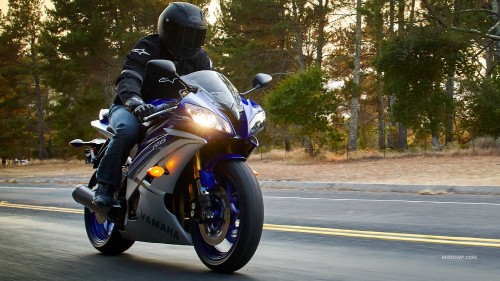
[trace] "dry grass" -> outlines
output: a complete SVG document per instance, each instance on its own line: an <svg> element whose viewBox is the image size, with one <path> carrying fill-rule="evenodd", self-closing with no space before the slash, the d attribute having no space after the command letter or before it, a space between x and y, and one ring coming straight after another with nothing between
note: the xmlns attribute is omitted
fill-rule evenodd
<svg viewBox="0 0 500 281"><path fill-rule="evenodd" d="M93 171L92 165L85 164L83 160L72 160L53 159L49 160L35 160L31 161L27 164L21 165L10 165L6 167L0 167L0 178L7 179L13 177L23 177L58 176L62 177L69 176L84 176L91 175Z"/></svg>
<svg viewBox="0 0 500 281"><path fill-rule="evenodd" d="M318 156L312 158L302 150L296 150L286 153L282 150L276 150L262 154L256 153L247 161L251 167L260 173L259 180L266 181L305 181L404 184L430 184L484 186L500 186L500 154L498 149L474 149L462 150L448 149L443 151L412 152L400 153L387 151L386 153L375 151L360 151L350 154L348 159L346 154L342 155L322 151ZM28 182L46 178L58 179L79 178L89 178L94 171L92 165L84 164L83 160L48 160L46 161L32 161L26 165L19 165L0 168L0 182Z"/></svg>
<svg viewBox="0 0 500 281"><path fill-rule="evenodd" d="M340 154L327 151L322 151L317 155L312 157L302 149L296 149L288 152L276 149L269 152L263 153L256 152L249 158L253 162L274 162L287 165L292 165L296 164L303 165L311 164L312 165L336 162L351 162L372 160L391 159L399 159L429 157L444 157L485 156L500 156L500 149L496 149L488 148L484 149L480 148L472 149L452 149L454 148L439 151L411 152L404 152L390 151L382 152L374 150L363 150L355 152ZM22 165L13 165L11 164L6 167L0 167L0 173L11 170L30 170L34 171L48 169L56 169L66 170L70 169L85 170L93 165L84 164L83 160L77 159L66 160L62 159L51 159L49 160L31 160L28 164Z"/></svg>
<svg viewBox="0 0 500 281"><path fill-rule="evenodd" d="M372 150L364 150L353 152L340 154L327 151L322 151L317 155L312 157L302 149L297 149L287 152L283 150L271 150L270 152L253 154L250 159L253 161L275 162L279 162L292 165L297 164L320 164L334 162L348 162L360 160L395 159L399 159L417 157L446 157L483 156L500 156L500 149L492 148L478 148L470 149L448 148L450 149L439 150L435 150L407 152L401 152L388 150L384 151Z"/></svg>
<svg viewBox="0 0 500 281"><path fill-rule="evenodd" d="M304 181L394 184L444 185L493 186L500 186L500 156L497 152L482 151L454 153L408 154L386 155L385 158L374 153L364 154L359 153L356 158L346 159L345 157L338 160L330 160L326 157L319 157L311 159L304 153L299 151L297 158L289 154L286 159L282 153L278 153L278 160L275 153L263 154L261 159L257 154L248 161L251 167L260 173L259 180L272 181ZM298 159L306 159L302 161Z"/></svg>
<svg viewBox="0 0 500 281"><path fill-rule="evenodd" d="M33 159L35 160L30 160L28 164L24 165L20 165L23 166L32 166L30 167L44 165L42 166L63 165L69 165L67 166L79 165L83 163L83 160L74 159L70 160L58 159L53 159L43 160Z"/></svg>

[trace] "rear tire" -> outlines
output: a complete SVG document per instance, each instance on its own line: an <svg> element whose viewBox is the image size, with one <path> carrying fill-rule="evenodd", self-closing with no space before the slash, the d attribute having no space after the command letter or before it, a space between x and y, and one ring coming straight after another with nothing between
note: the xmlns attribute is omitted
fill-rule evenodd
<svg viewBox="0 0 500 281"><path fill-rule="evenodd" d="M194 247L199 258L207 267L214 271L224 273L231 273L238 270L247 264L253 256L259 244L263 228L264 214L264 207L262 195L258 182L252 171L245 162L235 161L230 161L219 164L215 171L218 187L211 189L211 203L215 214L214 218L201 224L193 223L192 236Z"/></svg>
<svg viewBox="0 0 500 281"><path fill-rule="evenodd" d="M98 218L98 214L91 211L87 208L84 208L84 218L87 235L94 248L106 255L117 255L122 253L129 249L133 245L135 241L127 240L123 239L118 229L113 222L106 220L101 223L102 220ZM89 183L89 188L93 188L97 183L95 172Z"/></svg>

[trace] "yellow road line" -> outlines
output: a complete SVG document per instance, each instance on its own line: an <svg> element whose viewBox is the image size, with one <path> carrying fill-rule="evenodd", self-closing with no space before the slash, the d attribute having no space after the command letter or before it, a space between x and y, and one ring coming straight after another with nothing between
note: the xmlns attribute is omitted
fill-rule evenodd
<svg viewBox="0 0 500 281"><path fill-rule="evenodd" d="M327 235L348 237L374 239L399 241L427 243L446 244L470 246L493 247L500 248L500 239L490 239L484 238L464 237L442 236L404 233L381 232L353 230L339 229L293 226L265 224L263 229L268 230L290 232L306 233L310 234Z"/></svg>
<svg viewBox="0 0 500 281"><path fill-rule="evenodd" d="M3 201L1 202L0 203L0 207L6 207L24 209L36 210L45 211L60 212L78 214L83 214L83 208L81 211L80 209L64 208L57 207L43 206L32 205L18 204L10 203Z"/></svg>
<svg viewBox="0 0 500 281"><path fill-rule="evenodd" d="M367 231L355 230L341 229L327 228L311 227L299 226L281 225L265 224L264 227L270 230L284 230L289 229L292 231L305 231L311 233L325 234L327 235L331 233L351 234L373 236L391 236L412 238L435 239L447 240L456 241L475 241L496 243L500 243L500 239L480 238L467 237L447 236L427 235L421 234L403 233L385 232Z"/></svg>
<svg viewBox="0 0 500 281"><path fill-rule="evenodd" d="M413 242L458 245L488 247L500 248L500 239L465 237L416 234L408 233L382 232L342 229L284 225L268 224L264 224L264 230L312 234L359 238ZM18 204L1 201L0 207L14 208L56 212L79 214L84 214L82 209L65 208L33 205Z"/></svg>

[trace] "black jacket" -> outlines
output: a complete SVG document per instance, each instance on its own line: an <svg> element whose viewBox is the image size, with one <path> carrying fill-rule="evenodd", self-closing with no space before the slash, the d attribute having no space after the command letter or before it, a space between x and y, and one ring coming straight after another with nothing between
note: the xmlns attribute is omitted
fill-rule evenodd
<svg viewBox="0 0 500 281"><path fill-rule="evenodd" d="M199 53L192 59L188 60L179 60L172 54L166 51L166 49L161 47L158 34L154 34L143 38L139 40L131 51L126 57L123 69L116 82L116 89L117 93L113 104L125 104L128 99L134 96L139 96L145 101L163 97L177 98L179 96L169 96L168 91L164 88L172 85L169 83L160 83L156 77L146 77L146 63L153 59L166 59L175 62L178 75L184 75L201 70L208 70L212 69L212 63L204 49L201 49Z"/></svg>

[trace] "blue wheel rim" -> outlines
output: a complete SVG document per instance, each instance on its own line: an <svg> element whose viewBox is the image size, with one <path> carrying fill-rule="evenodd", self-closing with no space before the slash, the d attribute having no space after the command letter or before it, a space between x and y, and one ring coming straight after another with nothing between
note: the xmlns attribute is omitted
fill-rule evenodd
<svg viewBox="0 0 500 281"><path fill-rule="evenodd" d="M230 224L223 242L217 245L212 245L206 242L200 234L196 235L195 239L198 240L203 247L200 248L201 252L212 260L222 260L231 252L238 238L239 230L241 226L240 217L240 209L237 192L230 182L226 182L223 187L227 196L229 205L219 204L212 200L215 214L221 214L225 213L225 208L229 208L230 213L229 218L218 218L209 223L205 223L205 226L209 226L212 229L219 229L223 228L223 225L228 223ZM199 227L199 231L205 231L205 228Z"/></svg>
<svg viewBox="0 0 500 281"><path fill-rule="evenodd" d="M110 222L107 220L102 223L102 224L97 220L96 215L95 213L88 211L90 212L86 212L87 219L90 225L90 233L94 240L99 243L103 243L107 241L111 235L114 227L114 223Z"/></svg>

